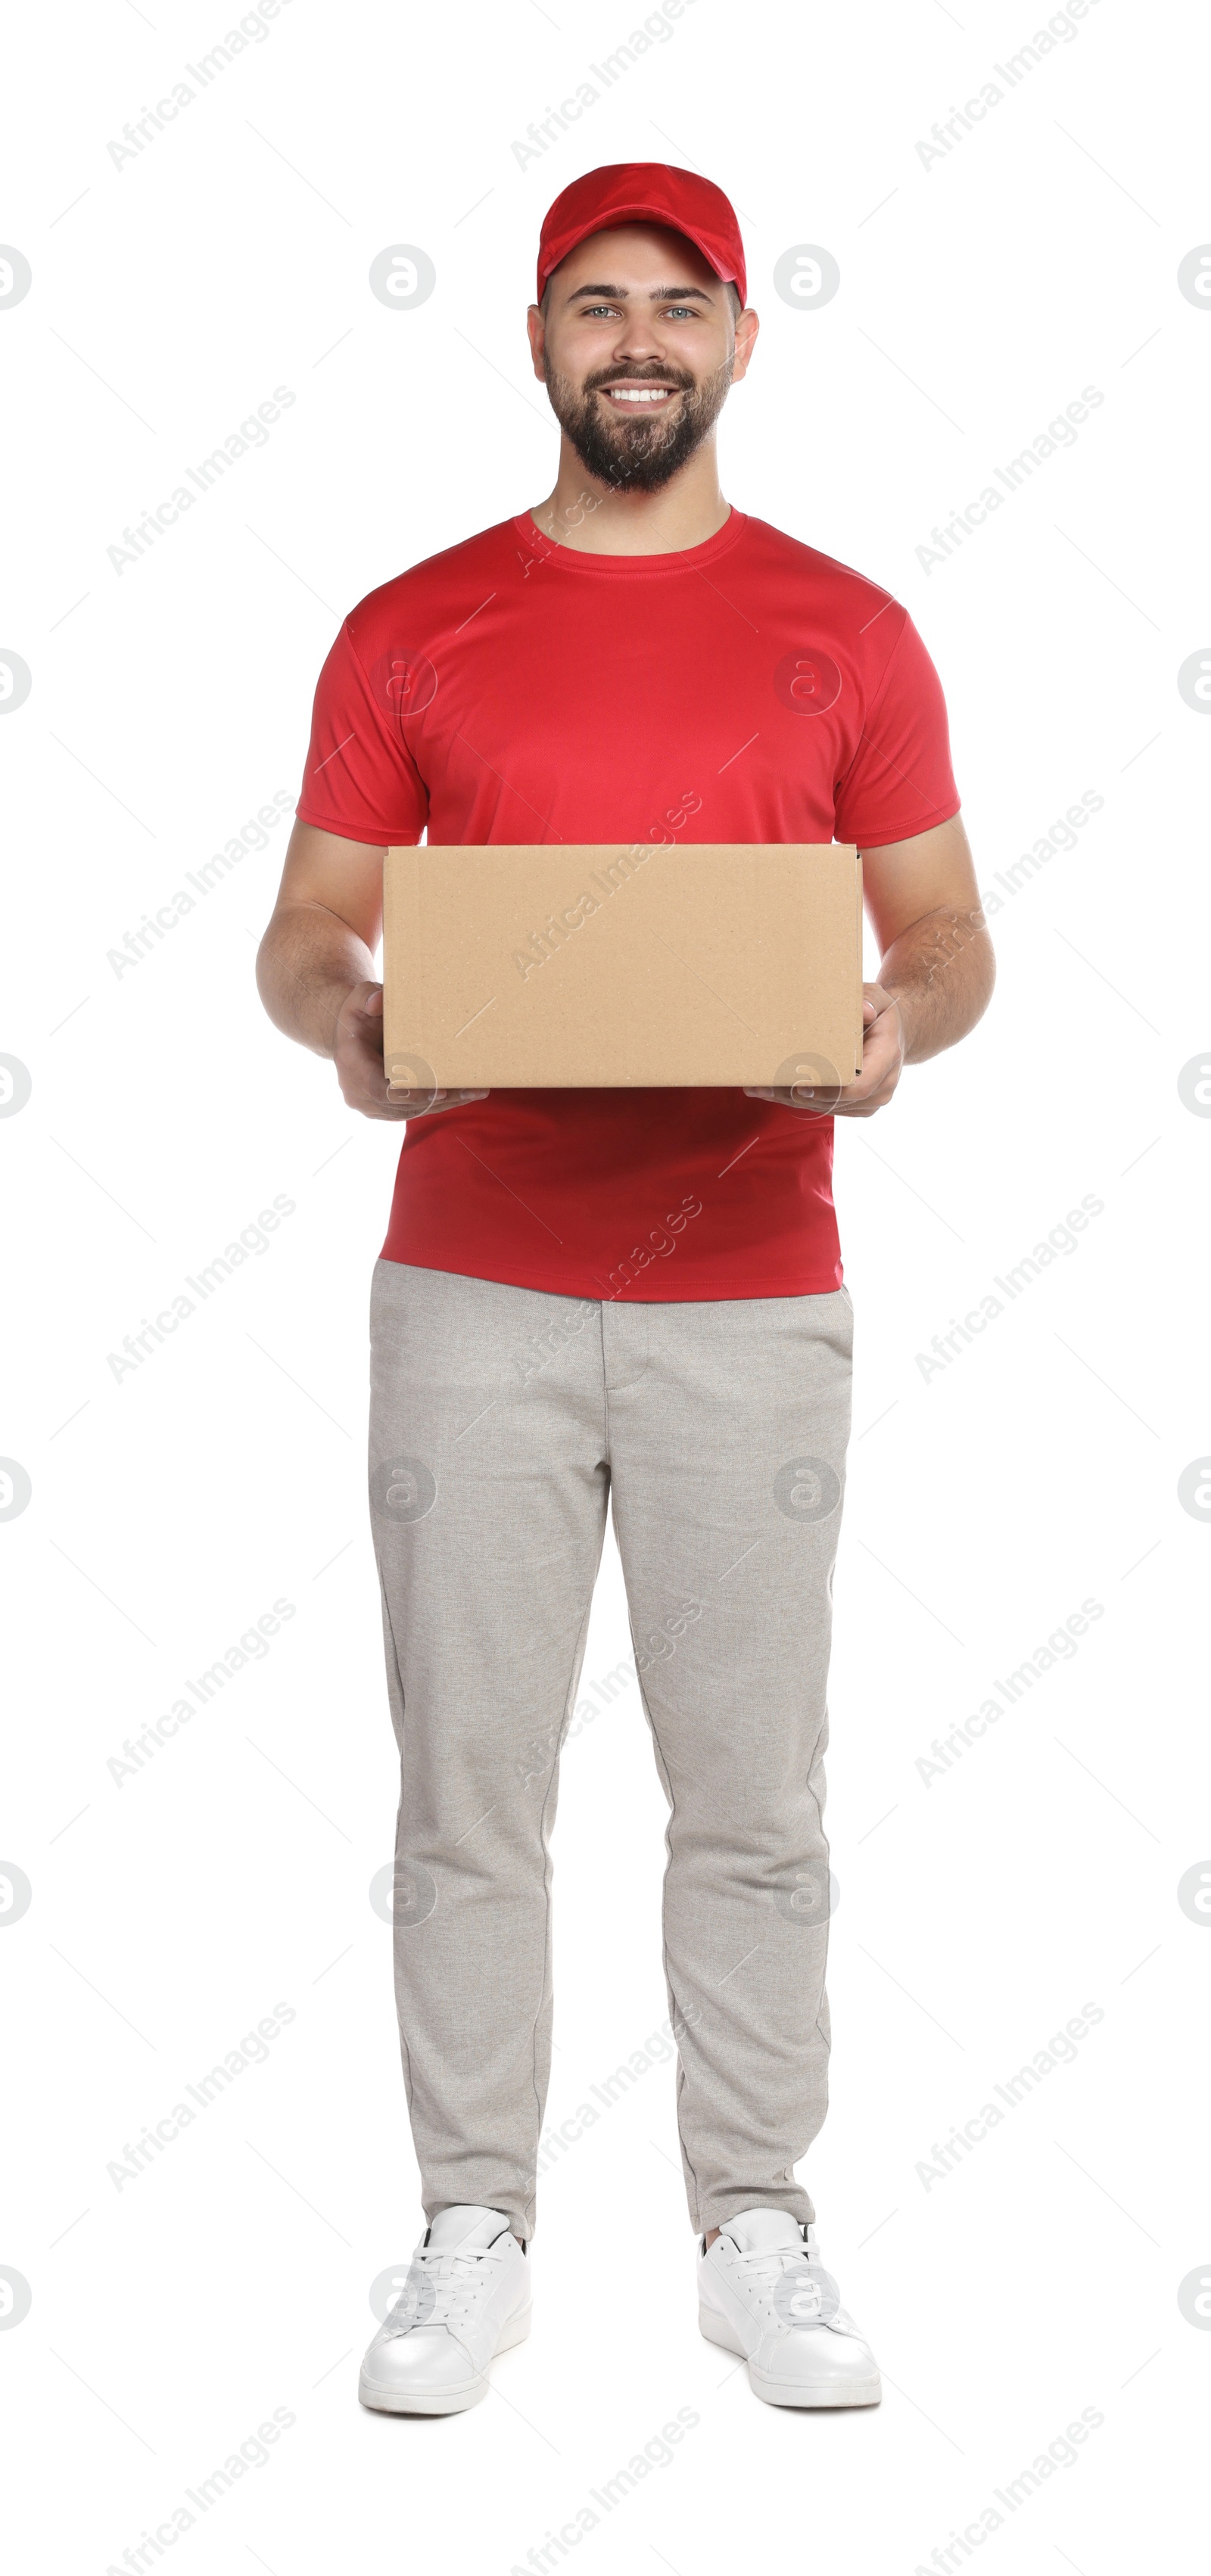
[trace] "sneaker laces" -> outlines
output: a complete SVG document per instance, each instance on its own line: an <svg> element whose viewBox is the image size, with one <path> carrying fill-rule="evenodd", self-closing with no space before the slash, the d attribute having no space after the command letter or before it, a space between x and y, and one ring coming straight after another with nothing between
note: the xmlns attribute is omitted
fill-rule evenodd
<svg viewBox="0 0 1211 2576"><path fill-rule="evenodd" d="M384 2332L392 2338L423 2326L445 2326L455 2331L492 2287L506 2258L509 2230L505 2227L502 2238L484 2248L416 2248L404 2286L384 2321Z"/></svg>
<svg viewBox="0 0 1211 2576"><path fill-rule="evenodd" d="M836 2283L807 2244L800 2247L759 2248L736 2252L735 2266L743 2286L755 2291L760 2301L787 2329L809 2329L834 2322L840 2315L840 2294Z"/></svg>

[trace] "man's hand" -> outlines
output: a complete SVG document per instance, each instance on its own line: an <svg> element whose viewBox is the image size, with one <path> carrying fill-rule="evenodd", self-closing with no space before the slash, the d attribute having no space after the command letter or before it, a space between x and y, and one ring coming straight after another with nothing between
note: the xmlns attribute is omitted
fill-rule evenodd
<svg viewBox="0 0 1211 2576"><path fill-rule="evenodd" d="M383 989L381 984L363 980L350 987L339 1008L331 1047L345 1103L366 1117L395 1121L440 1113L444 1109L489 1096L486 1091L450 1090L429 1085L419 1088L394 1088L387 1082L383 1054Z"/></svg>
<svg viewBox="0 0 1211 2576"><path fill-rule="evenodd" d="M868 1117L887 1104L895 1093L904 1064L924 1061L958 1042L978 1021L992 993L995 966L964 827L958 815L918 836L862 854L864 900L881 948L880 981L864 985L862 1071L855 1081L843 1086L817 1058L805 1057L803 1082L790 1087L746 1087L750 1094L808 1114Z"/></svg>
<svg viewBox="0 0 1211 2576"><path fill-rule="evenodd" d="M382 927L382 890L385 847L346 840L296 821L287 856L277 903L258 953L258 984L266 1009L279 1028L320 1055L334 1060L345 1103L365 1117L399 1122L487 1097L487 1092L439 1088L427 1066L412 1064L413 1088L391 1087L383 1059L383 991L371 972Z"/></svg>
<svg viewBox="0 0 1211 2576"><path fill-rule="evenodd" d="M862 1073L849 1085L798 1084L789 1089L745 1085L746 1093L807 1114L865 1117L872 1115L893 1098L909 1048L901 1004L878 984L866 984L864 988Z"/></svg>

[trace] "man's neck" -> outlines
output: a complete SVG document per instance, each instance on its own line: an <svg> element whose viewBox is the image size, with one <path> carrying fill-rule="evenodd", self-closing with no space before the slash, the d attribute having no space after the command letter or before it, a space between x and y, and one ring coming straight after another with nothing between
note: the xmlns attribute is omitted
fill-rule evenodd
<svg viewBox="0 0 1211 2576"><path fill-rule="evenodd" d="M720 490L714 437L709 437L667 485L657 492L624 491L602 482L587 472L569 441L562 437L557 483L548 498L531 509L534 522L548 538L569 548L599 554L643 555L678 552L707 542L728 520L730 509Z"/></svg>

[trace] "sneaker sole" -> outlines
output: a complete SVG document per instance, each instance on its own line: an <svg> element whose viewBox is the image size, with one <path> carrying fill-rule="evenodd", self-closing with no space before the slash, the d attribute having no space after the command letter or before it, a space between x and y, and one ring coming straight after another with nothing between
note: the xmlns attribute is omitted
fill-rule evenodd
<svg viewBox="0 0 1211 2576"><path fill-rule="evenodd" d="M826 2409L877 2404L881 2402L881 2380L877 2371L860 2380L844 2376L818 2380L809 2388L795 2388L756 2369L750 2359L748 2363L748 2375L752 2391L765 2402L789 2407ZM703 2337L745 2359L743 2347L735 2341L727 2322L715 2312L699 2305L699 2327Z"/></svg>
<svg viewBox="0 0 1211 2576"><path fill-rule="evenodd" d="M359 2377L358 2395L360 2404L372 2411L437 2415L466 2410L482 2400L490 2388L487 2369L468 2381L430 2391L390 2389L370 2381L363 2369ZM531 2327L532 2307L528 2306L510 2319L502 2331L493 2356L510 2349L528 2337Z"/></svg>

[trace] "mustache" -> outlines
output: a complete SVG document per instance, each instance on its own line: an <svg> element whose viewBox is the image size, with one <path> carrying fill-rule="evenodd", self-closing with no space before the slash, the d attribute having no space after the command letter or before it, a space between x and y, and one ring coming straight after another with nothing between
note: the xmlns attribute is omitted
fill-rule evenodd
<svg viewBox="0 0 1211 2576"><path fill-rule="evenodd" d="M663 371L658 373L640 368L617 366L597 371L584 380L583 391L588 393L620 383L637 383L658 385L681 391L693 391L696 379L687 371Z"/></svg>

